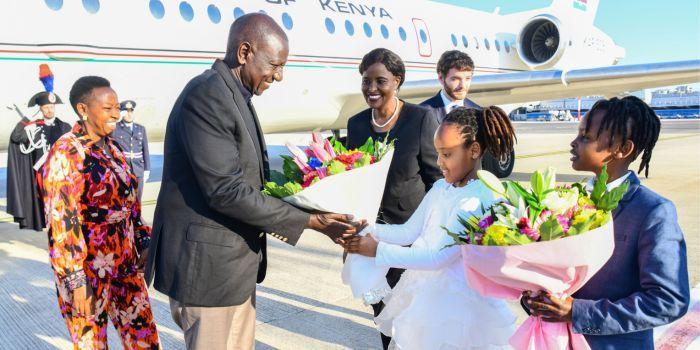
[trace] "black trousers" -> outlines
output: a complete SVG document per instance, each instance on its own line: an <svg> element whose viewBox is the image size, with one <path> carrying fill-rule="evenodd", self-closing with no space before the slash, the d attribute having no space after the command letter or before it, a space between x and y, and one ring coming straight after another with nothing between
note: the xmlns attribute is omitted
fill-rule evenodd
<svg viewBox="0 0 700 350"><path fill-rule="evenodd" d="M402 274L406 270L395 268L390 268L386 276L387 282L392 289L398 282ZM381 301L378 303L372 304L373 312L374 317L378 316L384 308L385 304ZM384 350L387 350L389 345L391 341L391 337L386 336L382 333L380 333L381 338Z"/></svg>

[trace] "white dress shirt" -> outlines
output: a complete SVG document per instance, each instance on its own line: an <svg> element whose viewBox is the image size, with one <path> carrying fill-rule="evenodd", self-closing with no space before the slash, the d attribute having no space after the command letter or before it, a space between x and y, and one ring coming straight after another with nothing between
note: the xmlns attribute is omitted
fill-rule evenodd
<svg viewBox="0 0 700 350"><path fill-rule="evenodd" d="M445 90L440 90L440 95L443 101L445 112L447 114L455 108L458 107L463 107L464 105L464 100L458 100L454 101L449 98L444 91Z"/></svg>
<svg viewBox="0 0 700 350"><path fill-rule="evenodd" d="M632 171L628 171L626 174L617 179L606 184L606 192L608 192L617 187L618 187L623 184L626 179L630 176L631 172ZM595 178L590 178L586 185L586 187L587 191L591 192L593 190Z"/></svg>

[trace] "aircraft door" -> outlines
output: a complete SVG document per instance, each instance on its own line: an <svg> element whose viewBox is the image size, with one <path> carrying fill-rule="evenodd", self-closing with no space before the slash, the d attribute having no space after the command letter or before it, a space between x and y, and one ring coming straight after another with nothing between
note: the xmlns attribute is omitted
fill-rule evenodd
<svg viewBox="0 0 700 350"><path fill-rule="evenodd" d="M427 26L424 20L416 18L412 18L414 29L417 39L419 52L420 56L425 57L430 57L432 54L432 50L430 34Z"/></svg>

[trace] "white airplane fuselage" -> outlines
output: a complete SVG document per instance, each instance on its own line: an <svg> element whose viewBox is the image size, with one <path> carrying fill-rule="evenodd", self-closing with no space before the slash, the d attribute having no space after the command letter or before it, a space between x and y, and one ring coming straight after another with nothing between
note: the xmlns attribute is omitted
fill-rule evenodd
<svg viewBox="0 0 700 350"><path fill-rule="evenodd" d="M223 57L229 26L240 13L264 11L280 24L290 38L290 53L282 82L276 83L254 102L265 133L344 127L347 118L359 108L345 106L346 97L359 94L361 77L357 67L364 54L377 47L386 47L400 55L405 62L407 81L436 78L436 63L443 51L455 49L467 52L476 62L476 75L531 70L597 67L615 64L625 53L610 38L592 24L598 0L556 0L547 8L505 15L491 13L430 1L404 0L399 1L261 0L222 1L174 0L125 1L109 0L66 1L60 0L10 0L0 15L0 117L3 122L0 132L3 147L18 118L17 113L4 107L16 104L27 114L35 114L37 110L25 107L29 97L44 88L38 80L38 64L48 63L55 76L55 91L66 104L57 106L57 115L70 123L76 119L68 102L70 86L78 77L97 74L110 80L120 99L137 101L136 121L146 126L153 140L161 138L173 104L184 85L192 78L211 66L214 59ZM547 35L555 28L556 35Z"/></svg>

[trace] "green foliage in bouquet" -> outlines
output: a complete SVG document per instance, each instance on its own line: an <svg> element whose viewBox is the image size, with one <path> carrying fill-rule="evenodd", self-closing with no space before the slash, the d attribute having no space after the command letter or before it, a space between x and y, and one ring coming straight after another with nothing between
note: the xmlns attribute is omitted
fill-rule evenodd
<svg viewBox="0 0 700 350"><path fill-rule="evenodd" d="M605 191L608 178L606 166L595 180L590 195L583 184L577 183L570 186L556 186L554 169L550 167L543 172L535 171L531 176L529 190L515 181L501 181L488 171L478 171L480 181L502 198L487 209L482 208L483 215L458 219L462 229L459 233L450 232L447 228L442 227L456 242L451 245L470 244L507 246L527 244L539 241L547 241L575 235L593 230L606 224L612 219L611 213L627 191L629 186L627 182L609 191Z"/></svg>
<svg viewBox="0 0 700 350"><path fill-rule="evenodd" d="M292 156L281 155L283 163L281 172L273 170L270 174L270 181L265 183L262 193L278 198L282 198L296 194L309 186L326 177L369 165L381 160L394 145L394 141L375 141L370 137L363 145L356 149L349 150L338 140L334 137L327 139L321 139L319 134L313 134L313 141L307 150L303 151L295 146L287 144Z"/></svg>

